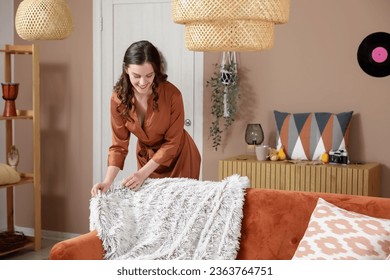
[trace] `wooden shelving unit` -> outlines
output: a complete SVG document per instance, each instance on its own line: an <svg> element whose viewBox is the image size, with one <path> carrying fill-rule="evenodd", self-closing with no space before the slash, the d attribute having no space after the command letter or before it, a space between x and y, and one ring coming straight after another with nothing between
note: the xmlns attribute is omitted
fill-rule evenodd
<svg viewBox="0 0 390 280"><path fill-rule="evenodd" d="M21 246L5 252L0 252L0 256L28 248L39 250L41 247L41 186L40 153L40 91L39 51L37 46L33 44L31 45L5 45L4 49L0 49L0 53L4 53L4 82L12 82L12 56L23 55L30 55L32 60L32 110L17 110L17 116L11 117L6 117L0 116L0 121L4 121L6 125L5 127L6 131L5 151L7 156L14 142L12 130L13 131L14 122L20 120L20 121L29 120L33 122L33 134L31 138L33 142L33 172L20 173L21 177L21 181L11 185L0 185L1 189L6 188L7 204L7 231L11 232L15 232L14 223L14 188L28 184L32 184L34 188L34 237L28 237L28 243Z"/></svg>

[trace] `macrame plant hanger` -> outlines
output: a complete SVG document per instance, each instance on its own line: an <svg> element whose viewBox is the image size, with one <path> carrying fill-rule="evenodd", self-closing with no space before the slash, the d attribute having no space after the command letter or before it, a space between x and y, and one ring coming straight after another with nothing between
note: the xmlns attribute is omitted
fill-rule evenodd
<svg viewBox="0 0 390 280"><path fill-rule="evenodd" d="M221 82L224 86L224 93L223 97L224 109L224 117L229 117L230 113L229 114L228 103L228 88L233 82L234 84L234 77L237 76L237 61L236 52L223 52L222 57L220 73L221 74L220 76Z"/></svg>

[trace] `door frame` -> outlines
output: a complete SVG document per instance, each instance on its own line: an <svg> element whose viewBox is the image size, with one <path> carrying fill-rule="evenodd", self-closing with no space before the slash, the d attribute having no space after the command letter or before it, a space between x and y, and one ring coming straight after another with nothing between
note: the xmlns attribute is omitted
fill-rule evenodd
<svg viewBox="0 0 390 280"><path fill-rule="evenodd" d="M103 124L103 118L109 118L109 116L103 116L103 111L102 107L103 103L102 80L103 75L102 62L102 30L103 26L102 7L102 0L93 0L93 181L94 183L102 181L105 174L101 167L103 161L106 162L108 150L108 146L106 154L102 152ZM195 67L194 71L195 75L193 103L194 105L194 119L192 120L194 128L194 133L193 138L198 148L203 159L203 85L204 57L203 52L195 52ZM202 178L202 169L201 167L200 178ZM113 0L113 2L117 1L119 4L120 0Z"/></svg>

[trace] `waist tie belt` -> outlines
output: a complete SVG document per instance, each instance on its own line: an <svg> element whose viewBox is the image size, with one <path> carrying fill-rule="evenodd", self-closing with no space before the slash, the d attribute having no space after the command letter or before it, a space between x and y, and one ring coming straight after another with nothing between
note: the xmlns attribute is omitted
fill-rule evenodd
<svg viewBox="0 0 390 280"><path fill-rule="evenodd" d="M161 146L161 144L156 145L152 146L149 146L142 143L142 145L140 142L140 151L138 152L139 156L140 156L147 159L148 162L152 157L153 157L155 153Z"/></svg>

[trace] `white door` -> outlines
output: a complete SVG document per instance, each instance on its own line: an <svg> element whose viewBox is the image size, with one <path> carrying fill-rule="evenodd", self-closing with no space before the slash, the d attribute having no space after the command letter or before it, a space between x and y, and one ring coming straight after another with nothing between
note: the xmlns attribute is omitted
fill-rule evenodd
<svg viewBox="0 0 390 280"><path fill-rule="evenodd" d="M121 74L123 57L126 50L134 41L147 40L154 44L163 55L167 65L166 69L168 80L177 86L182 92L185 110L186 129L194 139L201 153L202 145L203 72L203 53L189 51L185 48L184 35L184 26L173 23L171 13L171 1L167 0L94 0L94 7L94 148L94 178L95 182L101 181L106 171L108 147L111 143L111 134L109 104L113 86ZM135 147L136 137L132 135L128 154L123 173L128 174L136 170ZM120 179L125 175L120 173L116 179Z"/></svg>

